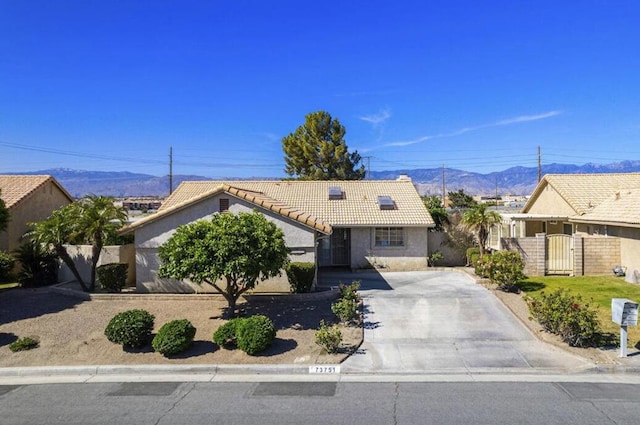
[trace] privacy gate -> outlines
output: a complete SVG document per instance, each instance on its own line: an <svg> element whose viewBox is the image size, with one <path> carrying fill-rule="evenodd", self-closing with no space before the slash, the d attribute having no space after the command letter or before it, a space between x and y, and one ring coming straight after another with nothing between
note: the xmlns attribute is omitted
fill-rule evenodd
<svg viewBox="0 0 640 425"><path fill-rule="evenodd" d="M546 275L572 275L574 270L573 265L573 238L571 235L559 234L547 235L546 264Z"/></svg>

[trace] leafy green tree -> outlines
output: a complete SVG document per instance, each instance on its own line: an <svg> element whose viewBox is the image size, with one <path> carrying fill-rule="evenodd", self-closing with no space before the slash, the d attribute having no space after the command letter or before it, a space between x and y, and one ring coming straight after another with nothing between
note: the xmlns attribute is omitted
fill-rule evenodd
<svg viewBox="0 0 640 425"><path fill-rule="evenodd" d="M211 220L202 220L178 227L169 240L158 249L161 262L158 276L176 279L188 279L198 284L207 283L211 285L224 296L228 303L228 315L235 316L237 299L245 292L255 287L258 282L279 275L288 262L288 250L285 244L283 232L274 223L269 221L261 213L224 214L215 214ZM224 279L225 285L219 283L219 279Z"/></svg>
<svg viewBox="0 0 640 425"><path fill-rule="evenodd" d="M55 252L56 255L65 263L81 286L84 292L88 292L89 288L83 280L65 246L72 238L74 232L75 218L72 213L73 203L54 211L47 219L34 223L30 223L32 229L29 234L32 239Z"/></svg>
<svg viewBox="0 0 640 425"><path fill-rule="evenodd" d="M10 218L10 215L5 203L3 199L0 197L0 232L1 232L7 229ZM1 196L1 190L0 192L0 196Z"/></svg>
<svg viewBox="0 0 640 425"><path fill-rule="evenodd" d="M448 214L446 210L443 206L440 197L436 195L430 195L422 198L424 203L428 210L434 221L436 226L429 231L440 231L444 230L445 225L449 224L449 219Z"/></svg>
<svg viewBox="0 0 640 425"><path fill-rule="evenodd" d="M460 189L456 192L451 192L453 191L448 192L448 198L451 203L451 207L455 209L460 209L475 208L478 204L471 195L465 193L463 189Z"/></svg>
<svg viewBox="0 0 640 425"><path fill-rule="evenodd" d="M96 278L96 269L105 240L113 239L119 229L123 226L126 221L127 216L125 211L122 207L114 205L114 199L111 197L91 195L87 195L74 204L75 214L77 218L76 227L77 236L82 239L83 243L88 243L92 245L92 255L89 287L89 291L94 291Z"/></svg>
<svg viewBox="0 0 640 425"><path fill-rule="evenodd" d="M285 155L285 173L303 180L362 180L365 176L365 169L364 165L357 166L361 161L361 157L356 151L349 153L344 137L346 130L337 119L333 119L327 112L319 111L306 115L304 124L298 128L292 133L282 139L282 144Z"/></svg>
<svg viewBox="0 0 640 425"><path fill-rule="evenodd" d="M464 211L461 223L475 234L480 251L480 256L482 257L486 251L486 245L490 228L496 224L500 223L502 219L501 215L495 211L487 209L487 204L477 204L475 208Z"/></svg>

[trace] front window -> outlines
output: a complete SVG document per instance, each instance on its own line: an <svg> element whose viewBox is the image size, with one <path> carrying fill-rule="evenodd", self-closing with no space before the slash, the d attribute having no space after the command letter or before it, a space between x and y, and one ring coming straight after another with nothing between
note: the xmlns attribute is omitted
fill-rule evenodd
<svg viewBox="0 0 640 425"><path fill-rule="evenodd" d="M393 247L404 246L404 233L402 227L383 227L379 228L375 228L375 246L380 247Z"/></svg>

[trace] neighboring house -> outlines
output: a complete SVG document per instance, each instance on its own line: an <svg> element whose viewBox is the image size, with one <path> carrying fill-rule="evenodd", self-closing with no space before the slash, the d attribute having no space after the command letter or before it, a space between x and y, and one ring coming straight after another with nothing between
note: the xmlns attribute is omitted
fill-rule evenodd
<svg viewBox="0 0 640 425"><path fill-rule="evenodd" d="M393 270L417 270L426 268L428 228L434 227L434 223L410 179L406 178L393 181L207 181L183 182L166 200L157 213L130 224L121 233L135 233L137 287L140 292L178 292L207 291L211 288L156 277L159 266L158 247L168 240L178 226L207 218L216 213L258 211L274 222L283 230L286 244L291 251L291 260L313 262L319 267L343 267L351 269L386 268ZM285 276L259 284L257 289L264 291L287 291L289 287Z"/></svg>
<svg viewBox="0 0 640 425"><path fill-rule="evenodd" d="M621 265L630 269L640 269L640 173L614 173L610 174L552 174L544 176L519 214L503 214L503 225L493 230L494 249L518 249L529 257L527 268L530 274L609 274L614 266Z"/></svg>
<svg viewBox="0 0 640 425"><path fill-rule="evenodd" d="M0 196L5 203L10 215L10 219L6 231L0 233L0 250L7 251L12 251L21 245L23 235L30 230L28 223L40 221L48 218L53 211L63 206L73 202L73 197L50 175L0 175Z"/></svg>

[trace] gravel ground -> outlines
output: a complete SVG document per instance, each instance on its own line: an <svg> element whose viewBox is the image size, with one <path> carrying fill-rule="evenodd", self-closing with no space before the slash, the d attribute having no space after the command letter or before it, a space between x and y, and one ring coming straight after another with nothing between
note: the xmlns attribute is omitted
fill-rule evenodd
<svg viewBox="0 0 640 425"><path fill-rule="evenodd" d="M239 299L239 306L244 315L265 314L273 320L277 330L276 339L270 348L256 356L250 356L239 350L222 349L212 342L212 334L225 321L220 317L227 302L221 296L188 296L169 299L150 296L87 301L42 289L17 289L0 292L0 366L118 365L123 364L295 364L337 363L346 358L347 353L327 355L314 343L314 334L321 319L330 322L336 320L330 309L331 300L303 301L287 300L282 297L255 297L243 302ZM130 309L145 309L155 316L155 332L165 323L174 319L188 319L197 329L193 346L186 353L167 359L150 348L126 352L121 346L109 342L103 334L110 319L118 313ZM37 349L14 353L7 346L19 337L35 336L41 343ZM362 328L350 327L342 329L345 349L355 349L362 341Z"/></svg>

